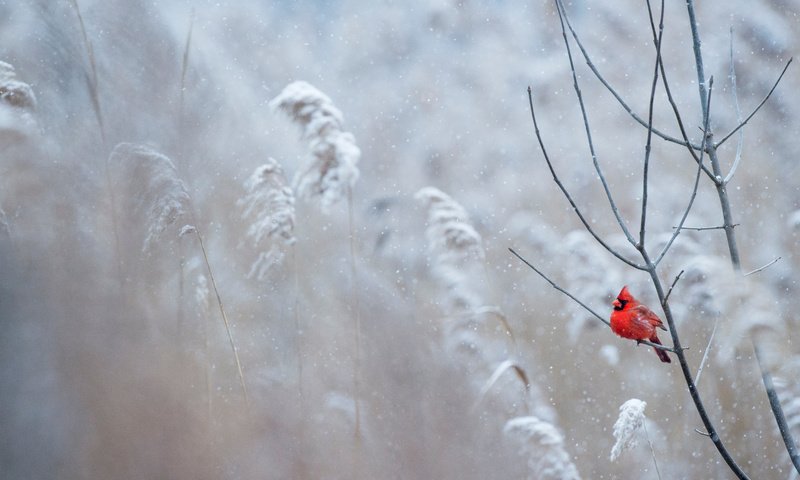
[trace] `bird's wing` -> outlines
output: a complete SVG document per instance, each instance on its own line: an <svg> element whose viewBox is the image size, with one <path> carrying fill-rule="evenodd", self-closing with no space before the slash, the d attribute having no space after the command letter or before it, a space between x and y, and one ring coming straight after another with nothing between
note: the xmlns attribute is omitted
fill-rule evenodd
<svg viewBox="0 0 800 480"><path fill-rule="evenodd" d="M649 325L660 328L666 330L661 320L654 312L644 305L638 305L633 308L635 321L640 322L645 322Z"/></svg>

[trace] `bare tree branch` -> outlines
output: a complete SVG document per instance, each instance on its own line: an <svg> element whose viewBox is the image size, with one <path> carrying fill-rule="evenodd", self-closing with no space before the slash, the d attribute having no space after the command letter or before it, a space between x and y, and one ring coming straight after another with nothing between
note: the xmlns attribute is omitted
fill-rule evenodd
<svg viewBox="0 0 800 480"><path fill-rule="evenodd" d="M762 378L771 408L780 432L782 438L789 454L791 460L797 472L800 473L800 455L794 440L790 432L789 427L782 409L779 398L773 384L771 375L764 366L761 356L761 351L757 344L753 342L754 351L762 374Z"/></svg>
<svg viewBox="0 0 800 480"><path fill-rule="evenodd" d="M587 65L601 84L611 93L623 109L638 123L643 127L648 128L648 123L635 113L616 90L606 80L592 61L580 38L575 31L563 6L562 0L558 0L566 22L567 26L571 33L582 54ZM700 146L692 144L686 139L682 140L664 133L653 127L651 132L664 140L697 150Z"/></svg>
<svg viewBox="0 0 800 480"><path fill-rule="evenodd" d="M719 321L719 315L715 319L714 325L705 350L699 366L697 374L695 379L695 383L699 385L699 381L710 351L712 343L716 333Z"/></svg>
<svg viewBox="0 0 800 480"><path fill-rule="evenodd" d="M556 4L559 15L564 42L568 57L573 81L573 85L582 115L588 144L590 151L594 167L601 181L612 211L625 236L634 247L637 243L631 234L614 201L607 182L598 161L591 134L587 113L580 88L578 84L577 75L566 31L562 10L563 6L559 0L556 0Z"/></svg>
<svg viewBox="0 0 800 480"><path fill-rule="evenodd" d="M686 230L700 231L717 230L723 230L727 227L724 226L704 227L688 227L684 226L680 227L678 226L673 226L673 229ZM732 225L732 227L736 227L741 225L737 223Z"/></svg>
<svg viewBox="0 0 800 480"><path fill-rule="evenodd" d="M533 104L531 87L528 87L528 99L536 136L546 162L555 182L569 202L579 219L587 230L604 248L621 261L630 266L639 270L643 270L645 268L626 258L620 253L615 250L598 236L592 228L565 187L560 180L557 175L544 145L538 125Z"/></svg>
<svg viewBox="0 0 800 480"><path fill-rule="evenodd" d="M669 289L664 299L665 302L668 302L668 300L674 288L680 279L684 272L684 270L681 270L674 280Z"/></svg>
<svg viewBox="0 0 800 480"><path fill-rule="evenodd" d="M774 264L778 262L781 258L779 255L778 257L763 266L744 274L743 276L748 276L762 271Z"/></svg>
<svg viewBox="0 0 800 480"><path fill-rule="evenodd" d="M509 248L509 251L520 260L533 270L541 277L548 282L551 286L571 299L606 325L610 327L610 322L601 316L596 312L569 292L557 284L519 254L512 248Z"/></svg>
<svg viewBox="0 0 800 480"><path fill-rule="evenodd" d="M601 316L596 312L569 292L557 284L519 254L512 248L508 248L509 251L526 265L533 270L553 287L560 292L567 296L594 316L610 328L610 322ZM660 344L656 344L645 340L640 340L636 343L644 344L659 349L671 352L676 353L675 349Z"/></svg>
<svg viewBox="0 0 800 480"><path fill-rule="evenodd" d="M749 122L749 121L761 108L765 104L777 87L793 60L791 57L787 62L777 80L764 98L746 118L730 132L726 135L720 141L715 144L715 148L718 148L734 134L745 125Z"/></svg>
<svg viewBox="0 0 800 480"><path fill-rule="evenodd" d="M701 149L698 167L696 174L692 192L690 196L689 202L682 216L678 226L674 231L670 239L656 259L654 263L657 266L665 256L680 233L693 205L697 193L703 160L704 149ZM703 146L705 146L705 142L707 138L709 126L709 117L706 115L703 134ZM709 105L706 105L706 110L710 111L711 94L713 87L713 75L710 79L710 85L708 99Z"/></svg>
<svg viewBox="0 0 800 480"><path fill-rule="evenodd" d="M659 66L661 62L661 49L664 27L663 23L664 13L664 0L662 0L658 34L656 40L656 56L648 110L648 123L647 138L645 146L645 155L643 164L642 199L641 215L638 248L644 248L645 242L645 232L647 213L648 187L649 162L650 158L653 130L652 130L654 106L655 94L658 82L659 74ZM649 16L651 20L651 27L656 28L652 24L653 17L650 3L648 0L647 5Z"/></svg>

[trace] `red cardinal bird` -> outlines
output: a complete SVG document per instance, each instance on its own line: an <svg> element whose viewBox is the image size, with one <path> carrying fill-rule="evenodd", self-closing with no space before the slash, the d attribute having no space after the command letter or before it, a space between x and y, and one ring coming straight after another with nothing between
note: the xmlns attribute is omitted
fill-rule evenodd
<svg viewBox="0 0 800 480"><path fill-rule="evenodd" d="M661 341L657 338L656 327L667 330L658 316L646 306L639 303L629 292L627 286L624 286L613 304L613 310L611 314L610 322L612 331L621 337L636 340L648 340L653 343L661 345ZM657 355L662 362L672 363L666 351L659 349L655 349Z"/></svg>

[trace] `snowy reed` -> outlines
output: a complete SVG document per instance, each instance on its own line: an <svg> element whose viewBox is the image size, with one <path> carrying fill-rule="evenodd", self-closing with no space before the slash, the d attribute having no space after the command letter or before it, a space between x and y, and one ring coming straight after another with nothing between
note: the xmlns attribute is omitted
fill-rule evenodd
<svg viewBox="0 0 800 480"><path fill-rule="evenodd" d="M118 166L117 185L123 185L130 193L129 204L137 218L145 218L147 229L142 248L143 253L149 251L165 231L187 215L190 199L184 182L179 178L176 168L169 158L147 146L129 143L120 143L113 150L109 158L109 165Z"/></svg>
<svg viewBox="0 0 800 480"><path fill-rule="evenodd" d="M433 187L425 187L416 193L415 198L426 206L428 215L426 233L429 254L432 260L431 269L434 276L448 292L449 307L448 314L454 314L464 312L473 312L481 306L483 302L479 295L471 289L468 268L484 260L484 255L481 237L471 224L466 210L448 195Z"/></svg>
<svg viewBox="0 0 800 480"><path fill-rule="evenodd" d="M37 105L36 97L31 87L27 84L17 79L14 67L7 63L0 61L0 133L12 133L23 136L31 133L36 123L33 114Z"/></svg>
<svg viewBox="0 0 800 480"><path fill-rule="evenodd" d="M208 253L201 234L196 225L183 225L179 230L176 225L179 220L187 218L194 220L190 207L190 199L185 186L171 160L164 155L145 145L122 143L114 148L109 159L109 164L113 166L118 165L117 185L122 187L125 194L123 208L127 207L131 209L135 219L143 219L148 227L142 249L143 253L150 253L167 229L172 228L176 237L193 234L197 239L225 328L232 351L245 401L249 406L249 400L240 359L233 337L230 325L208 257Z"/></svg>
<svg viewBox="0 0 800 480"><path fill-rule="evenodd" d="M356 262L356 239L354 222L352 189L359 177L358 163L361 153L352 134L343 130L343 115L327 95L305 81L297 81L288 85L269 104L273 110L283 112L302 129L302 138L308 142L311 161L294 176L293 188L297 196L307 199L319 198L321 211L328 213L331 207L343 199L347 199L352 293L351 310L354 322L354 360L353 379L354 387L356 456L360 455L361 420L360 391L361 334L360 303Z"/></svg>
<svg viewBox="0 0 800 480"><path fill-rule="evenodd" d="M335 204L348 196L348 192L355 184L359 176L358 163L361 153L352 134L343 130L343 114L333 103L329 97L305 81L296 81L286 86L281 93L270 102L271 109L285 113L302 128L302 136L308 143L311 160L294 178L293 185L299 197L310 199L319 197L322 210L326 212Z"/></svg>
<svg viewBox="0 0 800 480"><path fill-rule="evenodd" d="M579 480L580 476L568 453L564 450L564 440L562 435L553 425L534 416L526 416L511 418L505 425L503 431L506 436L519 445L519 454L527 458L528 474L527 478L534 480Z"/></svg>
<svg viewBox="0 0 800 480"><path fill-rule="evenodd" d="M242 210L241 216L249 224L246 235L254 247L259 250L258 255L251 267L248 277L264 280L271 267L281 262L285 255L285 247L295 244L294 229L295 220L294 195L292 189L288 186L281 166L275 159L269 158L265 164L256 168L254 172L243 185L247 194L236 203Z"/></svg>
<svg viewBox="0 0 800 480"><path fill-rule="evenodd" d="M28 84L17 80L14 67L10 64L0 61L0 100L5 103L12 106L24 109L32 110L36 108L36 99L32 89Z"/></svg>
<svg viewBox="0 0 800 480"><path fill-rule="evenodd" d="M613 427L613 435L616 441L611 451L610 460L614 462L624 451L629 450L637 445L637 434L644 426L645 418L644 411L646 407L646 402L634 398L627 401L619 408L620 412L618 418Z"/></svg>

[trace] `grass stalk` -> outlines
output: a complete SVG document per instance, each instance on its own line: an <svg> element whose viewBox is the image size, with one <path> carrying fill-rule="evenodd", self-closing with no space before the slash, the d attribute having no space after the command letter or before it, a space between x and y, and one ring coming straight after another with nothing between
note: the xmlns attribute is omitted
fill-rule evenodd
<svg viewBox="0 0 800 480"><path fill-rule="evenodd" d="M241 387L248 411L250 404L242 367L238 352L231 332L230 324L225 311L213 272L208 258L207 251L204 244L202 236L196 226L194 231L199 242L212 287L214 291L221 316L223 320L236 365Z"/></svg>

